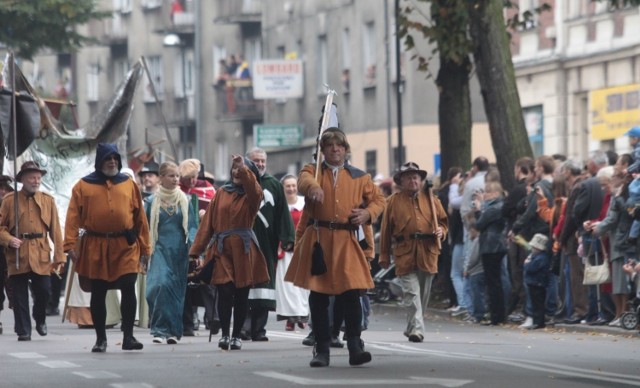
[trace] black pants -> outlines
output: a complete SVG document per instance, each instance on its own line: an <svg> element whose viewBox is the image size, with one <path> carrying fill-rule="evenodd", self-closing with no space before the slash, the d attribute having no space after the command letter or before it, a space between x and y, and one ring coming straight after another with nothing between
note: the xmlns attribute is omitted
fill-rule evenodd
<svg viewBox="0 0 640 388"><path fill-rule="evenodd" d="M12 296L9 279L8 278L8 272L6 260L3 249L0 249L0 311L4 310L3 309L5 298L5 292L6 290L6 295L9 301L9 307L12 308Z"/></svg>
<svg viewBox="0 0 640 388"><path fill-rule="evenodd" d="M192 331L196 329L194 323L194 318L197 314L194 314L194 306L197 313L197 304L194 303L194 296L195 292L199 292L199 290L187 286L185 294L184 304L183 311L183 332Z"/></svg>
<svg viewBox="0 0 640 388"><path fill-rule="evenodd" d="M509 313L522 310L525 302L525 293L523 283L523 265L527 254L526 250L514 242L509 242L508 253L509 272L511 283L511 293L509 296L509 302L508 309Z"/></svg>
<svg viewBox="0 0 640 388"><path fill-rule="evenodd" d="M15 333L19 335L31 335L31 319L29 315L29 282L31 282L31 288L34 303L32 313L36 324L40 324L45 322L46 314L46 307L50 294L50 276L46 275L39 275L33 272L29 272L24 274L14 275L10 277L13 290L13 309L15 321Z"/></svg>
<svg viewBox="0 0 640 388"><path fill-rule="evenodd" d="M135 284L137 277L136 273L123 275L115 282L111 283L103 280L91 279L91 291L90 310L96 334L97 340L106 340L106 331L105 327L106 321L106 295L108 290L116 288L121 290L121 302L120 306L122 318L122 330L125 338L133 336L133 328L137 303L137 299L135 293Z"/></svg>
<svg viewBox="0 0 640 388"><path fill-rule="evenodd" d="M329 319L329 301L330 295L311 291L309 298L311 317L313 324L313 332L318 343L328 343L331 337ZM359 297L360 295L360 290L350 290L335 296L337 305L342 307L342 312L344 315L346 334L347 338L360 337L361 332L362 310Z"/></svg>
<svg viewBox="0 0 640 388"><path fill-rule="evenodd" d="M505 308L504 295L501 276L501 266L504 253L487 253L481 255L482 263L484 268L485 280L489 297L489 304L491 320L491 324L496 325L505 321Z"/></svg>
<svg viewBox="0 0 640 388"><path fill-rule="evenodd" d="M229 336L231 316L233 311L234 326L231 335L234 338L239 338L241 330L248 312L248 298L250 287L236 288L232 281L223 285L217 285L219 295L218 306L218 310L220 318L222 336Z"/></svg>
<svg viewBox="0 0 640 388"><path fill-rule="evenodd" d="M546 287L539 286L528 284L529 294L530 299L531 297L532 306L533 324L536 326L545 326L545 315Z"/></svg>

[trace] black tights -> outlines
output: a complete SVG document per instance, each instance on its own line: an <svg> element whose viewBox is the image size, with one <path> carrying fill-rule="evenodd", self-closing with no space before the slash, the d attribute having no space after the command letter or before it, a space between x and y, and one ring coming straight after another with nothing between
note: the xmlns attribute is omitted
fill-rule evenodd
<svg viewBox="0 0 640 388"><path fill-rule="evenodd" d="M336 306L343 306L337 310L342 309L344 315L345 325L345 330L347 338L360 337L361 331L362 309L359 298L360 290L349 290L339 295L336 295ZM324 342L328 343L330 340L329 317L328 318L329 295L311 291L309 299L311 319L314 326L313 330L316 340L320 343ZM337 312L334 308L334 314Z"/></svg>
<svg viewBox="0 0 640 388"><path fill-rule="evenodd" d="M230 325L232 310L233 308L233 319L234 323L233 328L232 337L238 338L239 336L248 311L248 298L250 287L236 288L234 283L230 282L225 284L217 286L219 294L218 305L218 310L221 326L222 336L229 336Z"/></svg>
<svg viewBox="0 0 640 388"><path fill-rule="evenodd" d="M90 307L92 319L97 338L101 340L106 340L106 328L105 330L107 312L106 311L106 296L110 283L103 280L91 279L91 296ZM135 276L126 275L118 280L118 287L121 291L121 302L120 307L122 318L122 330L125 338L133 336L133 327L135 316L137 301L135 293Z"/></svg>

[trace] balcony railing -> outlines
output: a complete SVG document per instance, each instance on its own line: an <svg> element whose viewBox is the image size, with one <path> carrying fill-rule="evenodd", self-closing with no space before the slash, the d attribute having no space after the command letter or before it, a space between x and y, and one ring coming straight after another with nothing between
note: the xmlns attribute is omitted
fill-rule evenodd
<svg viewBox="0 0 640 388"><path fill-rule="evenodd" d="M228 23L255 23L261 21L262 5L262 0L236 0L232 1L226 0L218 0L218 16L216 19L217 22Z"/></svg>
<svg viewBox="0 0 640 388"><path fill-rule="evenodd" d="M217 115L220 119L229 121L251 119L261 119L263 116L263 100L258 100L253 98L253 89L251 80L240 80L231 80L220 82L214 86L217 96Z"/></svg>

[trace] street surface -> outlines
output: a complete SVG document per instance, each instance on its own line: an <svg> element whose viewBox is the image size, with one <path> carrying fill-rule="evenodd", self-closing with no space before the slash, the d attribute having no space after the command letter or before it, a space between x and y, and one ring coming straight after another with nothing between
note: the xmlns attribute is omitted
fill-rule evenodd
<svg viewBox="0 0 640 388"><path fill-rule="evenodd" d="M519 330L513 324L502 327L486 327L454 320L432 311L427 314L427 330L424 343L411 343L403 336L404 316L401 309L391 304L373 307L368 330L363 333L366 349L372 353L374 361L361 367L349 367L347 349L332 349L330 368L310 368L311 348L300 344L307 333L305 329L286 333L283 322L276 322L275 315L271 315L268 327L269 342L254 343L245 340L241 351L223 351L217 348L218 335L209 343L207 333L202 326L196 337L184 337L178 345L154 344L148 331L136 328L135 335L145 346L142 351L121 351L121 336L118 327L108 330L108 348L105 354L90 353L95 340L93 329L79 329L74 325L60 322L61 317L47 317L49 335L40 338L34 329L31 342L18 342L13 330L12 311L5 308L0 317L4 327L4 334L0 335L0 387L102 387L125 388L180 387L222 387L373 386L388 387L409 386L432 387L607 387L640 386L640 338L635 331L609 330L576 332L571 326L532 332Z"/></svg>

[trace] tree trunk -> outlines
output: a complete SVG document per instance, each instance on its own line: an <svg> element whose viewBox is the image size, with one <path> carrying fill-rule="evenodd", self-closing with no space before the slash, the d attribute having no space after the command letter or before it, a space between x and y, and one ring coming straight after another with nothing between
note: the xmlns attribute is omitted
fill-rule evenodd
<svg viewBox="0 0 640 388"><path fill-rule="evenodd" d="M471 113L471 104L469 86L469 75L471 64L468 57L460 64L442 57L441 54L440 59L440 66L436 82L439 90L439 104L438 108L441 158L441 183L446 180L449 168L456 166L466 169L471 166L471 128L472 124Z"/></svg>
<svg viewBox="0 0 640 388"><path fill-rule="evenodd" d="M526 156L532 157L532 152L525 126L517 88L503 13L503 0L475 0L468 3L470 22L470 31L473 44L473 55L491 135L492 142L504 188L509 189L515 185L514 168L515 162L518 158Z"/></svg>

